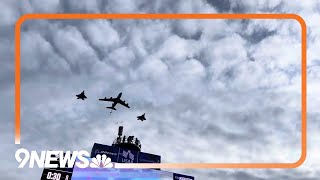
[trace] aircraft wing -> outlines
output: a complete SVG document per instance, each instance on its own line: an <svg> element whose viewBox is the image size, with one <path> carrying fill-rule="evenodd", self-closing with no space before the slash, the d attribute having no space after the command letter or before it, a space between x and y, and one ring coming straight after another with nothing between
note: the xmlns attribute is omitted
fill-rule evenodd
<svg viewBox="0 0 320 180"><path fill-rule="evenodd" d="M118 103L128 108L130 108L127 102L126 104L125 101L120 100Z"/></svg>
<svg viewBox="0 0 320 180"><path fill-rule="evenodd" d="M75 96L78 98L81 99L88 98L84 95L80 94Z"/></svg>
<svg viewBox="0 0 320 180"><path fill-rule="evenodd" d="M114 99L116 98L106 98L106 97L102 99L98 99L101 101L110 101L114 102Z"/></svg>
<svg viewBox="0 0 320 180"><path fill-rule="evenodd" d="M115 107L117 103L115 102L112 103L112 108L114 108Z"/></svg>

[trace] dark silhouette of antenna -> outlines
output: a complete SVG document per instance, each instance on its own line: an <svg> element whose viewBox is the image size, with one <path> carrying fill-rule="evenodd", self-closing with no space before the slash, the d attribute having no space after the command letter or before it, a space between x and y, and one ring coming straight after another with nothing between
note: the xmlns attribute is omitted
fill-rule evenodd
<svg viewBox="0 0 320 180"><path fill-rule="evenodd" d="M114 141L112 145L113 146L115 146L130 150L140 151L141 149L141 144L139 139L134 137L135 136L128 136L128 137L124 135L125 136L121 136L123 135L123 126L119 126L118 131L118 136Z"/></svg>

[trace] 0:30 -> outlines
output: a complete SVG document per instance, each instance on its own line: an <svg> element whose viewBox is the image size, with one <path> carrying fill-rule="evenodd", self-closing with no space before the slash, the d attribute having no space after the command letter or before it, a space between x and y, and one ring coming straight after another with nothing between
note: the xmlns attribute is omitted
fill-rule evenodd
<svg viewBox="0 0 320 180"><path fill-rule="evenodd" d="M60 180L61 176L61 173L56 173L48 172L47 177L47 179L54 180Z"/></svg>

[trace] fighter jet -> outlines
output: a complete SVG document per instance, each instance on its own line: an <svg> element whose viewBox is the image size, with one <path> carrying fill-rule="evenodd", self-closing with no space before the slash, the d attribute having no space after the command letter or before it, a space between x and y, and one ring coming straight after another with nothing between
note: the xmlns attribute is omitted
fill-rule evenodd
<svg viewBox="0 0 320 180"><path fill-rule="evenodd" d="M126 104L125 101L123 101L120 99L122 95L122 93L118 93L120 94L115 98L110 97L108 100L106 97L103 99L98 99L101 101L109 101L113 102L112 106L110 107L105 107L112 110L110 111L115 110L116 110L115 107L118 103L128 108L130 108L127 102Z"/></svg>
<svg viewBox="0 0 320 180"><path fill-rule="evenodd" d="M85 95L84 91L83 90L80 94L76 95L77 99L82 99L83 100L87 98Z"/></svg>
<svg viewBox="0 0 320 180"><path fill-rule="evenodd" d="M137 120L141 120L142 121L146 120L145 116L145 112L143 115L139 116L137 116Z"/></svg>

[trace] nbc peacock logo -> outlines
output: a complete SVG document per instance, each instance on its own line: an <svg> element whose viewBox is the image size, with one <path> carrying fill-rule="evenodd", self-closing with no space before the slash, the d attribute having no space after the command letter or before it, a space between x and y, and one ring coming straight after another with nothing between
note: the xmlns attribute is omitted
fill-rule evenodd
<svg viewBox="0 0 320 180"><path fill-rule="evenodd" d="M113 162L112 164L111 159L104 154L102 155L98 154L98 155L95 156L97 157L92 158L90 165L91 168L112 168L113 166Z"/></svg>

